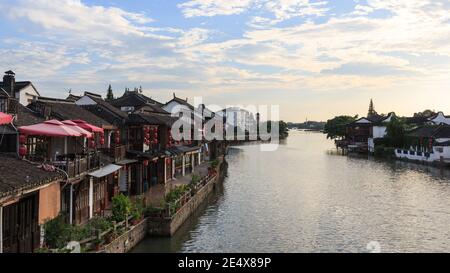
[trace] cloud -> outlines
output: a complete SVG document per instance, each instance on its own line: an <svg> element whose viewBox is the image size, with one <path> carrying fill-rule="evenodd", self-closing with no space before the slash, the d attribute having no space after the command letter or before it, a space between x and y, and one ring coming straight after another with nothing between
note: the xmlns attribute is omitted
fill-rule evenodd
<svg viewBox="0 0 450 273"><path fill-rule="evenodd" d="M131 86L140 85L162 92L212 96L219 97L224 94L258 99L261 92L273 94L277 92L297 94L304 92L360 92L398 89L409 90L428 86L439 90L448 85L450 50L450 3L446 1L416 0L378 0L356 1L347 12L337 11L327 1L287 0L269 1L265 0L225 1L190 0L178 5L185 17L181 24L152 19L152 14L131 12L121 8L90 5L83 1L67 0L20 0L14 5L0 4L5 16L5 22L17 27L19 34L3 34L0 50L0 63L17 71L19 77L43 83L45 93L66 88L100 91L109 83ZM241 14L238 25L234 17L226 17L219 20L193 20L192 17L206 17Z"/></svg>
<svg viewBox="0 0 450 273"><path fill-rule="evenodd" d="M313 16L323 16L328 10L326 1L296 0L223 0L191 0L178 5L179 6L186 18L197 17L211 17L221 15L235 15L240 14L246 11L262 10L272 14L275 18L274 20L270 20L271 25L294 17ZM262 19L264 17L255 17L254 20ZM267 17L265 20L269 20Z"/></svg>
<svg viewBox="0 0 450 273"><path fill-rule="evenodd" d="M193 17L204 16L208 17L220 15L228 15L239 14L243 12L249 8L254 2L254 0L191 0L178 5L178 7L182 9L183 13L186 17Z"/></svg>

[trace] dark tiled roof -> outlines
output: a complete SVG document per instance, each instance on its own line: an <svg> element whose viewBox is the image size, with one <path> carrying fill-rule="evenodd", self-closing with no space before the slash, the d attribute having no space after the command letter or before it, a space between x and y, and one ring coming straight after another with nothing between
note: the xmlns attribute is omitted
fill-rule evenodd
<svg viewBox="0 0 450 273"><path fill-rule="evenodd" d="M425 123L429 121L427 117L420 116L417 116L413 117L407 117L405 118L405 122L408 124L421 124Z"/></svg>
<svg viewBox="0 0 450 273"><path fill-rule="evenodd" d="M105 101L100 97L89 95L89 93L87 93L87 96L97 103L97 104L101 106L105 109L109 111L118 117L125 118L129 115L128 114L115 107L109 103Z"/></svg>
<svg viewBox="0 0 450 273"><path fill-rule="evenodd" d="M32 85L33 84L29 81L18 81L20 82L15 82L14 89L15 92L18 92L23 89L30 85ZM4 88L4 82L0 82L0 88Z"/></svg>
<svg viewBox="0 0 450 273"><path fill-rule="evenodd" d="M99 127L112 125L96 115L72 102L66 101L51 101L39 100L31 103L30 108L35 110L39 109L43 109L43 106L50 107L51 111L50 116L57 119L62 120L83 120L91 124Z"/></svg>
<svg viewBox="0 0 450 273"><path fill-rule="evenodd" d="M0 88L0 96L7 97L9 97L9 94L2 88Z"/></svg>
<svg viewBox="0 0 450 273"><path fill-rule="evenodd" d="M17 114L17 118L14 123L17 127L26 126L27 126L40 123L46 120L45 119L45 118L37 112L35 112L32 110L18 103L17 108L18 112Z"/></svg>
<svg viewBox="0 0 450 273"><path fill-rule="evenodd" d="M138 124L159 125L163 125L170 126L178 119L169 115L156 114L152 113L137 113L135 114L131 114L128 118L127 123L132 124Z"/></svg>
<svg viewBox="0 0 450 273"><path fill-rule="evenodd" d="M426 125L428 126L423 126L413 130L412 131L408 133L408 135L413 137L430 138L450 138L450 126L448 125L437 125L439 126L433 125Z"/></svg>
<svg viewBox="0 0 450 273"><path fill-rule="evenodd" d="M81 97L82 96L78 96L71 94L66 98L66 100L75 102L76 101L80 99Z"/></svg>
<svg viewBox="0 0 450 273"><path fill-rule="evenodd" d="M187 107L192 110L194 110L194 106L193 106L186 101L186 100L179 98L175 96L173 96L175 97L164 105L166 105L170 103L171 102L176 102Z"/></svg>
<svg viewBox="0 0 450 273"><path fill-rule="evenodd" d="M0 155L0 197L4 197L23 190L29 190L64 178L59 172L47 172L28 162L18 159L13 156L4 155Z"/></svg>
<svg viewBox="0 0 450 273"><path fill-rule="evenodd" d="M202 147L196 146L174 146L166 149L168 151L172 154L174 155L178 155L195 151L199 150Z"/></svg>
<svg viewBox="0 0 450 273"><path fill-rule="evenodd" d="M164 113L165 112L162 108L163 104L159 102L136 91L126 91L123 96L112 101L110 103L114 106L118 108L129 106L136 107L149 106L153 108L154 112L160 112Z"/></svg>

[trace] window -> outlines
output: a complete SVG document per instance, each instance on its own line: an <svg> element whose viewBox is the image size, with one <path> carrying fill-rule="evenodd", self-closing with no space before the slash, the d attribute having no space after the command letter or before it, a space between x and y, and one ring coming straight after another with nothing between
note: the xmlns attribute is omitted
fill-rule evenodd
<svg viewBox="0 0 450 273"><path fill-rule="evenodd" d="M437 153L443 153L444 152L442 147L436 147L435 149Z"/></svg>

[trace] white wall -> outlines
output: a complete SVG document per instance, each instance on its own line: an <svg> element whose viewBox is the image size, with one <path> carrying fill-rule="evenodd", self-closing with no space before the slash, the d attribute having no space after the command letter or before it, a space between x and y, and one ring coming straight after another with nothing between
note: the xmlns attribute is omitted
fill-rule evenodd
<svg viewBox="0 0 450 273"><path fill-rule="evenodd" d="M395 154L397 158L407 159L412 160L431 163L433 162L437 162L441 161L441 157L442 158L447 161L449 161L450 159L450 147L445 147L437 146L433 147L433 153L430 153L430 156L428 157L425 156L425 153L422 153L422 155L418 155L416 150L413 155L410 154L410 150L406 150L409 152L407 154L403 154L404 150L402 149L401 148L400 153L398 149L395 150ZM438 151L442 148L442 152Z"/></svg>
<svg viewBox="0 0 450 273"><path fill-rule="evenodd" d="M96 105L97 103L89 97L88 96L84 96L82 97L78 100L75 103L75 104L80 106L87 105Z"/></svg>
<svg viewBox="0 0 450 273"><path fill-rule="evenodd" d="M380 138L384 138L387 134L387 130L386 126L374 126L373 129L373 138L375 139Z"/></svg>
<svg viewBox="0 0 450 273"><path fill-rule="evenodd" d="M16 94L15 95L18 100L19 98L19 103L25 106L29 105L28 104L39 96L39 93L34 88L32 85L30 85L20 90L20 92L16 92Z"/></svg>

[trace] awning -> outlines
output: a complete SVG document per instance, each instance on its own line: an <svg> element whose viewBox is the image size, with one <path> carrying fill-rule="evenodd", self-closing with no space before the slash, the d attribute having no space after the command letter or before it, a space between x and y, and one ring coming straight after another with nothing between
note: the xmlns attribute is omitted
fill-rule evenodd
<svg viewBox="0 0 450 273"><path fill-rule="evenodd" d="M114 164L110 164L98 170L88 174L89 175L93 177L100 178L101 178L114 173L121 169L123 167Z"/></svg>
<svg viewBox="0 0 450 273"><path fill-rule="evenodd" d="M165 150L169 151L172 155L177 156L183 154L195 153L200 151L200 147L196 146L195 147L185 146L173 146L175 147L170 147Z"/></svg>
<svg viewBox="0 0 450 273"><path fill-rule="evenodd" d="M71 137L69 136L77 137L81 137L82 134L72 129L68 126L59 121L55 120L51 120L41 123L29 126L25 126L19 127L20 134L33 135L43 136L58 137Z"/></svg>
<svg viewBox="0 0 450 273"><path fill-rule="evenodd" d="M116 164L121 165L125 165L135 163L139 162L137 161L139 160L129 159L124 159L122 160L118 161L120 162L116 162Z"/></svg>
<svg viewBox="0 0 450 273"><path fill-rule="evenodd" d="M77 124L72 121L68 120L61 122L65 125L68 126L72 129L78 132L84 136L84 137L88 138L92 138L93 136L94 135L90 132L78 126L77 125Z"/></svg>
<svg viewBox="0 0 450 273"><path fill-rule="evenodd" d="M84 129L94 133L102 133L105 131L102 128L95 126L86 122L87 121L81 120L71 120L78 126Z"/></svg>
<svg viewBox="0 0 450 273"><path fill-rule="evenodd" d="M13 119L14 118L10 115L6 114L2 112L0 112L0 125L7 124L11 123Z"/></svg>

